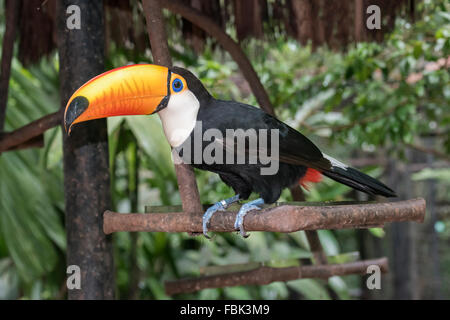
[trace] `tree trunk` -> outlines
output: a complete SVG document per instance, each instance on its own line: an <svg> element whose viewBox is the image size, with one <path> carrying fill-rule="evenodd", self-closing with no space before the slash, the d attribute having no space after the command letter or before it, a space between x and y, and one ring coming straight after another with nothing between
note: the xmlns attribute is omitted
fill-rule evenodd
<svg viewBox="0 0 450 320"><path fill-rule="evenodd" d="M3 39L3 45L1 51L0 80L0 137L4 128L4 124L6 116L6 111L8 96L9 81L10 79L11 63L13 55L15 38L17 26L19 10L20 8L20 1L13 0L15 1L5 1L5 13L6 17L4 34Z"/></svg>
<svg viewBox="0 0 450 320"><path fill-rule="evenodd" d="M364 14L365 10L364 5L364 0L355 0L354 3L355 12L354 13L355 16L354 21L354 38L356 42L360 42L364 40L365 27L364 26Z"/></svg>
<svg viewBox="0 0 450 320"><path fill-rule="evenodd" d="M63 133L65 206L66 214L67 248L67 264L79 266L81 273L81 289L68 290L68 299L114 299L114 271L111 238L102 232L102 213L110 207L110 192L109 161L106 120L102 119L76 126L70 137ZM59 0L57 5L58 29L58 43L60 66L60 84L61 106L64 107L72 93L87 80L104 71L104 14L102 1L74 0ZM80 29L68 29L66 21L71 15L65 12L70 5L75 5L79 7L81 20Z"/></svg>
<svg viewBox="0 0 450 320"><path fill-rule="evenodd" d="M311 39L314 46L315 42L315 35L313 21L314 17L313 16L313 7L312 9L313 3L309 0L300 0L292 2L292 8L296 17L297 23L297 33L298 39L302 44L306 44L309 39Z"/></svg>

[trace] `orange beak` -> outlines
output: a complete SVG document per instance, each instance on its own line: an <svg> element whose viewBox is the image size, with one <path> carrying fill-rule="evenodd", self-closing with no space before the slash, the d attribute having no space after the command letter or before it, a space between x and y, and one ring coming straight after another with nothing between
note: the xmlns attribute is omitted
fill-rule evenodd
<svg viewBox="0 0 450 320"><path fill-rule="evenodd" d="M151 114L157 112L166 107L169 99L170 93L169 87L170 75L168 68L156 65L146 64L139 64L122 67L106 72L90 80L82 86L72 95L67 104L64 116L64 123L66 131L70 134L73 124L95 119L124 115L142 115Z"/></svg>

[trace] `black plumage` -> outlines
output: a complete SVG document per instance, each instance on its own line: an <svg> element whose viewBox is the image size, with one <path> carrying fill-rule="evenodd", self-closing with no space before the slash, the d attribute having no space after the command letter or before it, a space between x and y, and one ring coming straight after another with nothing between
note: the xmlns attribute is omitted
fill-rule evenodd
<svg viewBox="0 0 450 320"><path fill-rule="evenodd" d="M306 137L294 129L258 108L238 102L218 100L213 98L198 79L190 71L174 66L171 71L184 77L190 90L200 102L200 106L197 116L197 121L201 122L201 127L198 122L189 138L180 146L176 150L185 161L189 161L196 168L217 173L225 184L229 185L243 199L247 199L252 192L257 192L263 198L265 203L272 203L278 200L283 189L298 184L300 179L304 176L308 168L312 168L333 179L356 189L371 194L378 194L386 196L395 196L394 191L375 179L353 168L336 166ZM225 136L226 129L240 129L244 130L253 129L258 133L260 129L279 129L279 169L275 175L261 175L261 168L269 165L261 163L259 156L256 164L248 163L248 155L256 153L260 150L253 150L247 146L244 151L247 156L245 164L227 164L225 159L227 151L234 150L236 155L236 141L226 139L214 142L221 144L224 150L222 163L214 163L196 162L195 155L194 137L196 130L202 134L209 129L217 129ZM201 150L204 150L212 141L203 141ZM186 153L187 147L194 152ZM270 139L267 149L271 150Z"/></svg>

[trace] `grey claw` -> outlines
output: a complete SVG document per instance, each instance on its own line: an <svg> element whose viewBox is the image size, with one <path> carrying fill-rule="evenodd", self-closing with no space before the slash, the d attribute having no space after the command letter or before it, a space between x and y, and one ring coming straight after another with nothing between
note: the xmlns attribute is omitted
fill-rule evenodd
<svg viewBox="0 0 450 320"><path fill-rule="evenodd" d="M244 238L247 238L251 235L245 231L242 225L239 230L240 235Z"/></svg>
<svg viewBox="0 0 450 320"><path fill-rule="evenodd" d="M245 232L243 224L244 222L244 218L247 213L253 210L260 210L261 208L255 205L249 203L245 203L240 209L236 217L235 224L234 226L237 231L238 229L242 237L246 238L250 235Z"/></svg>

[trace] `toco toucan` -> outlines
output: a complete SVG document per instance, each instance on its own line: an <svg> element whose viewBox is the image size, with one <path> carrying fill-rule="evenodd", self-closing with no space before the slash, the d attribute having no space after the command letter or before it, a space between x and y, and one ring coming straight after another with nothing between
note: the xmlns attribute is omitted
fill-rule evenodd
<svg viewBox="0 0 450 320"><path fill-rule="evenodd" d="M191 163L193 167L217 173L223 182L235 190L236 196L218 202L209 208L203 216L203 232L206 237L209 220L215 212L225 210L231 203L247 199L253 191L261 197L242 205L236 217L235 228L244 236L243 220L246 213L252 210L258 210L260 205L277 201L283 189L298 184L305 186L309 182L319 182L322 175L369 194L390 197L396 196L394 191L379 181L324 154L307 138L299 132L260 109L243 103L215 99L205 88L199 79L188 70L178 67L167 68L162 66L147 64L140 64L122 67L104 73L92 79L79 88L70 98L65 109L64 119L65 129L69 133L75 124L89 120L121 115L149 115L157 112L160 117L165 135L169 143L183 161ZM275 163L275 171L264 174L262 169L267 169ZM273 139L269 133L278 135ZM274 162L268 164L267 157ZM205 159L206 154L212 159ZM239 140L240 135L245 137Z"/></svg>

